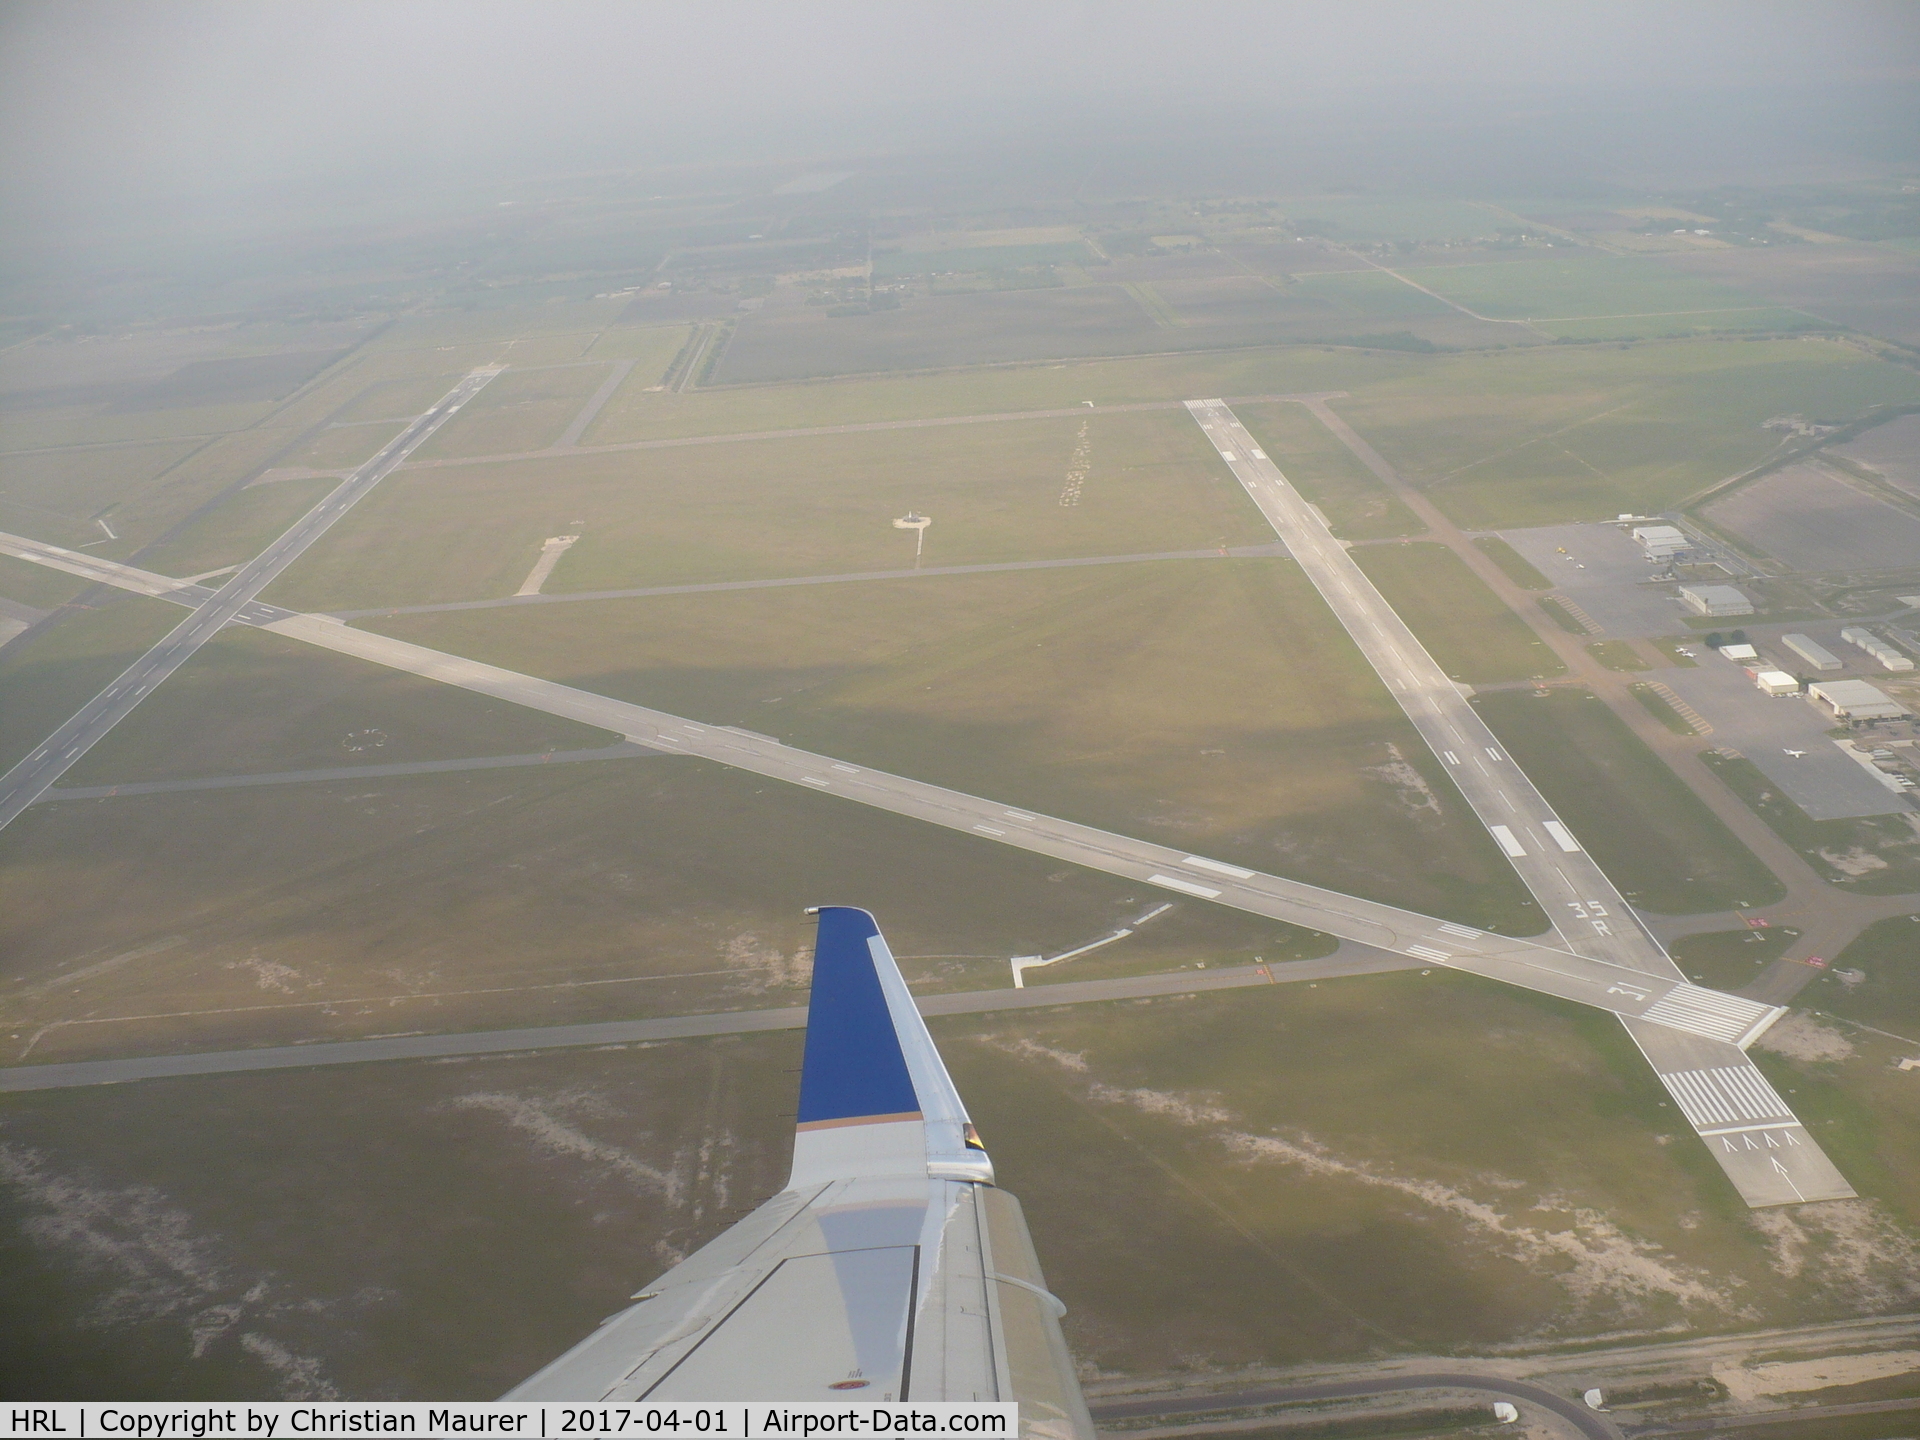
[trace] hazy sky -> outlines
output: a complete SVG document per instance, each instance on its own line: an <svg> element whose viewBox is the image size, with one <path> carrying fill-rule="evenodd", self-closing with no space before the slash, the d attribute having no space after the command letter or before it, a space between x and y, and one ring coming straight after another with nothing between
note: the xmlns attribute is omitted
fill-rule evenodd
<svg viewBox="0 0 1920 1440"><path fill-rule="evenodd" d="M1005 0L773 3L526 0L278 0L15 0L0 7L0 177L15 200L207 193L221 187L490 166L503 175L540 169L671 162L723 147L775 156L843 146L863 150L1125 113L1147 123L1159 112L1242 105L1251 110L1420 94L1428 105L1510 92L1554 96L1651 88L1691 93L1731 86L1920 81L1920 5L1910 0L1637 0L1423 3L1153 3Z"/></svg>

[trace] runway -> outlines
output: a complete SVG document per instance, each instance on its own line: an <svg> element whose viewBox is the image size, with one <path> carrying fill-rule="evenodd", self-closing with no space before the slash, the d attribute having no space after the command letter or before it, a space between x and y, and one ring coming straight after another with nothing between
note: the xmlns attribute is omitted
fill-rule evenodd
<svg viewBox="0 0 1920 1440"><path fill-rule="evenodd" d="M280 541L208 601L181 582L86 557L96 578L198 608L180 630L202 644L205 611L443 683L613 731L647 747L694 756L1408 957L1616 1012L1750 1206L1850 1197L1855 1193L1741 1050L1782 1012L1778 1008L1689 985L1454 686L1221 401L1198 401L1188 406L1452 774L1484 823L1558 922L1554 936L1565 948L1501 936L799 750L743 730L712 726L356 629L332 617L298 614L250 600L270 574L237 605L215 604L283 548ZM0 819L3 826L74 761L56 743L100 705L100 735L139 699L112 714L118 681L13 773L40 761L55 773ZM304 549L340 512L322 516L337 496L353 490L347 504L396 466L403 436L287 533ZM69 567L75 553L7 536L7 553ZM451 415L458 389L408 430ZM184 654L146 682L142 695L181 662ZM462 384L476 391L493 372L478 372ZM164 656L172 635L146 657Z"/></svg>
<svg viewBox="0 0 1920 1440"><path fill-rule="evenodd" d="M1608 878L1468 703L1468 692L1449 678L1331 532L1223 400L1190 401L1190 412L1454 781L1459 791L1552 920L1561 943L1583 957L1616 966L1616 989L1681 980L1681 973ZM1684 985L1637 1011L1611 1004L1673 1098L1750 1206L1853 1197L1854 1191L1743 1051L1780 1010L1745 1031L1737 1029L1753 1001ZM1349 446L1364 446L1335 418L1330 427ZM1361 456L1369 465L1386 463L1370 453Z"/></svg>
<svg viewBox="0 0 1920 1440"><path fill-rule="evenodd" d="M535 710L610 730L651 749L698 757L846 799L1348 940L1627 1015L1652 1014L1659 1023L1712 1039L1740 1042L1760 1032L1779 1012L1772 1007L1531 941L1503 936L1114 833L806 751L738 728L705 725L660 711L351 627L335 619L256 605L242 621L307 643Z"/></svg>
<svg viewBox="0 0 1920 1440"><path fill-rule="evenodd" d="M151 692L231 621L259 619L255 597L364 496L500 372L498 368L477 369L271 543L262 553L241 567L220 589L203 599L183 596L178 581L159 598L186 599L195 606L193 613L57 729L30 754L0 778L0 828L4 828L106 735Z"/></svg>
<svg viewBox="0 0 1920 1440"><path fill-rule="evenodd" d="M71 1088L177 1077L389 1061L582 1048L798 1028L805 1024L805 1006L462 1034L437 1034L164 1056L0 1068L0 1093ZM1035 985L1027 988L921 996L915 1004L927 1016L969 1014L1182 994L1417 969L1419 961L1362 949L1357 954L1344 951L1321 959L1099 980Z"/></svg>

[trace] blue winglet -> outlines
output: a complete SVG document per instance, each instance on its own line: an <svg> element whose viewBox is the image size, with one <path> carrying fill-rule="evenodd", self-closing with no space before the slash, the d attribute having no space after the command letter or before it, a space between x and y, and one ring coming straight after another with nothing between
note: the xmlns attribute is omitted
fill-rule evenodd
<svg viewBox="0 0 1920 1440"><path fill-rule="evenodd" d="M921 1119L921 1106L868 944L881 933L872 915L859 907L820 907L797 1121L800 1130L865 1122Z"/></svg>

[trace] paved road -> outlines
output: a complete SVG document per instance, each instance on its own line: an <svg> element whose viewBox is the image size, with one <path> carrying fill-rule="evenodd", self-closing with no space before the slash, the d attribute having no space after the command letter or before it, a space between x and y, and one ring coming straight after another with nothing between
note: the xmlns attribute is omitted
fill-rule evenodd
<svg viewBox="0 0 1920 1440"><path fill-rule="evenodd" d="M873 581L1169 561L1286 557L1286 546L1273 544L1215 549L948 566L638 588L555 594L538 594L467 601L330 612L333 618L348 620L404 614L433 613L528 605L595 601ZM0 537L0 552L4 547L5 537Z"/></svg>
<svg viewBox="0 0 1920 1440"><path fill-rule="evenodd" d="M0 1093L69 1088L182 1076L598 1046L799 1028L805 1024L805 1007L783 1008L464 1034L424 1035L180 1055L0 1068ZM1344 947L1335 955L1313 960L1089 981L1037 984L1026 988L923 996L916 1002L924 1015L972 1014L1210 991L1416 969L1422 962L1361 947Z"/></svg>
<svg viewBox="0 0 1920 1440"><path fill-rule="evenodd" d="M539 450L456 458L427 459L409 463L408 469L518 462L576 455L602 454L656 449L940 427L1181 409L1184 401L1157 401L982 414L850 423L837 425L651 439L589 446L557 446ZM1259 403L1335 399L1346 392L1315 392L1311 394L1295 394L1234 397L1229 403Z"/></svg>
<svg viewBox="0 0 1920 1440"><path fill-rule="evenodd" d="M1587 1409L1582 1403L1524 1382L1466 1371L1399 1375L1373 1380L1316 1383L1144 1400L1103 1402L1089 1406L1096 1422L1147 1417L1205 1414L1232 1409L1413 1391L1462 1390L1518 1399L1559 1415L1592 1440L1621 1440L1621 1432L1606 1415Z"/></svg>
<svg viewBox="0 0 1920 1440"><path fill-rule="evenodd" d="M1615 993L1681 978L1680 972L1615 887L1468 703L1467 692L1449 678L1223 400L1189 402L1194 418L1290 550L1555 924L1557 937L1577 954L1617 967ZM1751 1206L1851 1197L1856 1193L1741 1049L1778 1017L1779 1009L1688 986L1638 1010L1606 1005L1618 1012L1678 1106Z"/></svg>
<svg viewBox="0 0 1920 1440"><path fill-rule="evenodd" d="M320 782L372 780L412 775L635 758L658 758L666 752L629 742L582 750L326 768L300 771L206 777L85 787L55 787L45 791L36 803L130 797L155 794Z"/></svg>
<svg viewBox="0 0 1920 1440"><path fill-rule="evenodd" d="M494 368L477 369L288 529L209 597L199 602L189 616L0 779L0 829L9 824L161 683L233 620L258 620L255 598L277 576L499 372Z"/></svg>

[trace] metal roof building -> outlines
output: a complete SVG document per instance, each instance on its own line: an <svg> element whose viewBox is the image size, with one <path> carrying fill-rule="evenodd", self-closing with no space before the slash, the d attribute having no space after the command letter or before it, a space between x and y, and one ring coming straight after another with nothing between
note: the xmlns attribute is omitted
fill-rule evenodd
<svg viewBox="0 0 1920 1440"><path fill-rule="evenodd" d="M1753 614L1755 606L1745 594L1732 586L1716 585L1683 585L1677 591L1682 602L1702 616L1732 616Z"/></svg>
<svg viewBox="0 0 1920 1440"><path fill-rule="evenodd" d="M1913 712L1864 680L1818 681L1809 687L1809 693L1826 704L1838 718L1849 720L1892 719L1908 716Z"/></svg>
<svg viewBox="0 0 1920 1440"><path fill-rule="evenodd" d="M1842 669L1844 662L1806 635L1798 633L1781 635L1780 644L1798 655L1817 670L1830 671Z"/></svg>

